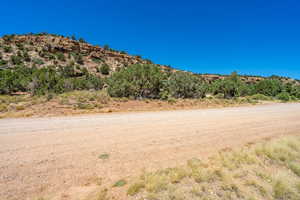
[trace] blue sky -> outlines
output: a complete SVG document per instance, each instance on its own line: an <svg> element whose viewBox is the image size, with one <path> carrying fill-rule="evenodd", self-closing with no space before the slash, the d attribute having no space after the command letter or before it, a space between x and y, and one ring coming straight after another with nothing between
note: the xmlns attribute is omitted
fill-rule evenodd
<svg viewBox="0 0 300 200"><path fill-rule="evenodd" d="M113 48L126 51L131 54L137 54L152 60L156 63L170 65L174 67L199 73L214 73L227 74L235 70L242 74L251 74L268 76L274 74L300 79L300 0L184 0L153 0L149 1L143 0L88 0L82 1L60 0L45 1L29 0L2 1L0 17L1 21L0 35L15 33L19 34L31 32L45 32L82 37L90 43L102 45L108 44Z"/></svg>

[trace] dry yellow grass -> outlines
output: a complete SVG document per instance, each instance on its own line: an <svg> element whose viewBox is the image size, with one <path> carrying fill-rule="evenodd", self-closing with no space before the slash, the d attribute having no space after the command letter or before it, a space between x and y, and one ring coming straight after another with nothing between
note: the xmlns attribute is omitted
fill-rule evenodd
<svg viewBox="0 0 300 200"><path fill-rule="evenodd" d="M266 199L275 200L300 200L300 137L294 136L265 142L247 147L238 150L223 152L206 162L196 159L189 160L186 165L170 169L161 170L156 172L146 173L129 186L128 193L130 199L163 199L167 200L200 199L212 200L225 199L264 200Z"/></svg>
<svg viewBox="0 0 300 200"><path fill-rule="evenodd" d="M254 105L260 103L265 103L265 102L252 97L248 97L229 99L221 99L214 97L209 97L202 99L173 99L169 101L145 99L146 100L136 100L125 98L112 98L104 91L74 91L56 95L52 94L41 96L19 95L14 96L0 95L0 118L30 117L34 116L38 117L45 116L55 116L94 113L120 112L137 111L147 111L166 110L187 109L212 108L237 106L244 105ZM270 100L270 102L275 100Z"/></svg>

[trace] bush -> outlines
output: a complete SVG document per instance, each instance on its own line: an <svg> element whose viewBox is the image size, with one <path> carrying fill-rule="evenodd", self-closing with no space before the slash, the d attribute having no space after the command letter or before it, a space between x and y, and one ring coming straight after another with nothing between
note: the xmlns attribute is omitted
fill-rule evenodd
<svg viewBox="0 0 300 200"><path fill-rule="evenodd" d="M108 91L111 96L116 97L129 97L131 96L135 98L157 98L168 99L172 97L175 98L201 98L205 97L208 87L201 79L196 76L189 73L183 72L178 72L174 73L169 76L158 67L149 63L144 65L134 65L127 68L123 68L118 72L113 73L112 75L108 80Z"/></svg>
<svg viewBox="0 0 300 200"><path fill-rule="evenodd" d="M2 37L4 41L9 42L11 42L15 36L14 34L10 35L5 35Z"/></svg>
<svg viewBox="0 0 300 200"><path fill-rule="evenodd" d="M293 96L292 95L290 100L293 101L298 101L299 99L297 97Z"/></svg>
<svg viewBox="0 0 300 200"><path fill-rule="evenodd" d="M252 96L251 95L251 99L255 100L259 100L266 101L273 100L271 98L262 94L256 94Z"/></svg>
<svg viewBox="0 0 300 200"><path fill-rule="evenodd" d="M101 74L106 75L108 75L110 73L110 69L109 65L105 64L101 66L100 69Z"/></svg>
<svg viewBox="0 0 300 200"><path fill-rule="evenodd" d="M108 93L113 97L124 97L145 98L160 98L160 90L162 87L162 83L165 78L164 74L158 66L152 65L141 65L137 64L126 68L123 68L118 72L113 73L110 78L108 78L107 82L109 87L108 88Z"/></svg>
<svg viewBox="0 0 300 200"><path fill-rule="evenodd" d="M291 98L289 94L290 93L284 92L280 93L275 97L278 99L285 102L290 100Z"/></svg>
<svg viewBox="0 0 300 200"><path fill-rule="evenodd" d="M176 98L201 98L205 97L208 88L206 84L200 79L194 75L189 73L183 72L176 72L172 74L171 74L167 81L163 81L164 85L162 89L161 97L164 99L166 96L170 96Z"/></svg>
<svg viewBox="0 0 300 200"><path fill-rule="evenodd" d="M79 38L78 42L79 41L81 43L86 43L86 42L83 38Z"/></svg>
<svg viewBox="0 0 300 200"><path fill-rule="evenodd" d="M43 65L44 63L44 61L43 60L38 58L34 58L33 60L33 64L34 63L38 65Z"/></svg>
<svg viewBox="0 0 300 200"><path fill-rule="evenodd" d="M258 82L255 86L255 93L260 94L262 94L268 96L275 96L282 92L283 90L283 85L279 80L273 79L266 79Z"/></svg>
<svg viewBox="0 0 300 200"><path fill-rule="evenodd" d="M101 58L93 57L92 56L92 61L97 63L101 63L102 62Z"/></svg>
<svg viewBox="0 0 300 200"><path fill-rule="evenodd" d="M300 99L300 86L299 85L297 86L293 86L291 90L291 95L299 99Z"/></svg>
<svg viewBox="0 0 300 200"><path fill-rule="evenodd" d="M211 88L210 87L211 92L215 95L220 93L224 95L224 98L230 98L242 96L245 96L253 93L252 88L250 85L247 85L243 82L240 79L236 72L233 72L229 77L223 80L218 80L212 83Z"/></svg>
<svg viewBox="0 0 300 200"><path fill-rule="evenodd" d="M77 90L92 89L98 90L102 88L104 84L103 80L93 75L88 73L80 77L73 77L71 72L66 70L72 68L68 67L62 67L56 70L52 67L45 67L41 69L33 68L28 68L21 66L12 69L0 70L0 77L4 77L0 79L0 94L10 94L17 91L26 91L30 92L35 95L42 95L50 93L61 93L77 89Z"/></svg>
<svg viewBox="0 0 300 200"><path fill-rule="evenodd" d="M72 55L77 63L81 65L85 64L84 63L84 61L82 55L80 54L73 53Z"/></svg>
<svg viewBox="0 0 300 200"><path fill-rule="evenodd" d="M15 67L12 71L11 69L1 70L0 73L0 77L4 77L0 79L0 93L4 94L8 94L12 92L21 91L26 91L26 87L30 78L30 69L21 66L17 66L19 67Z"/></svg>
<svg viewBox="0 0 300 200"><path fill-rule="evenodd" d="M31 61L31 57L29 55L27 51L25 51L23 55L24 59L26 62L30 62Z"/></svg>
<svg viewBox="0 0 300 200"><path fill-rule="evenodd" d="M12 51L12 47L10 46L4 46L3 48L5 53L11 53Z"/></svg>
<svg viewBox="0 0 300 200"><path fill-rule="evenodd" d="M7 61L3 60L0 59L0 66L3 65L7 64Z"/></svg>
<svg viewBox="0 0 300 200"><path fill-rule="evenodd" d="M216 94L215 93L215 98L219 99L223 99L224 98L224 94L220 93Z"/></svg>
<svg viewBox="0 0 300 200"><path fill-rule="evenodd" d="M19 65L23 63L23 61L22 57L14 55L13 56L12 54L11 59L12 64L17 65Z"/></svg>
<svg viewBox="0 0 300 200"><path fill-rule="evenodd" d="M61 61L65 61L65 55L63 53L59 52L57 52L56 55L57 59Z"/></svg>

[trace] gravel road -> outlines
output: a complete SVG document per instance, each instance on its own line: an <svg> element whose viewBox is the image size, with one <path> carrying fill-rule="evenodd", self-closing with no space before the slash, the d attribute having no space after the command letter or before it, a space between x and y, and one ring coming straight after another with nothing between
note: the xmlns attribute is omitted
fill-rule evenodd
<svg viewBox="0 0 300 200"><path fill-rule="evenodd" d="M98 177L103 177L103 181L110 184L122 178L127 178L139 174L143 169L151 170L163 167L171 167L185 162L189 159L196 157L204 159L216 152L225 148L232 148L263 139L289 134L300 134L300 104L293 103L289 104L277 104L232 108L193 110L107 114L64 117L16 119L0 119L0 199L12 200L23 199L30 199L40 195L61 193L62 199L72 199L72 188L87 187ZM107 160L99 159L100 154L110 154Z"/></svg>

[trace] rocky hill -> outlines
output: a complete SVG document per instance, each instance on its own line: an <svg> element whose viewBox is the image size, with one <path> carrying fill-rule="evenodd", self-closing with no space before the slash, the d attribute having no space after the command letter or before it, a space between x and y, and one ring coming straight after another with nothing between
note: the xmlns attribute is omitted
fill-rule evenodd
<svg viewBox="0 0 300 200"><path fill-rule="evenodd" d="M18 65L22 65L28 67L34 67L41 68L47 66L61 67L64 66L74 66L76 72L80 74L83 68L84 69L99 76L109 76L112 72L117 71L122 68L134 64L148 64L152 63L150 60L144 59L139 56L132 56L123 51L117 51L112 49L107 46L102 47L89 44L82 39L76 40L77 39L51 34L41 33L39 34L13 35L6 35L0 38L0 69L12 68ZM216 80L227 78L223 75L207 74L197 74L208 82L212 82ZM264 79L264 77L252 76L241 76L242 80L248 83L254 83ZM275 77L285 82L290 82L299 84L299 81L283 77ZM156 65L166 70L177 71L177 70L165 65Z"/></svg>
<svg viewBox="0 0 300 200"><path fill-rule="evenodd" d="M123 67L138 63L143 64L151 63L150 60L143 59L139 56L132 56L123 51L118 51L111 49L107 46L104 47L96 46L86 43L83 39L77 40L62 36L46 34L29 34L25 35L8 35L0 38L0 68L10 68L19 65L23 65L29 67L35 66L41 68L47 66L63 66L76 65L77 69L85 68L90 72L102 75L108 75L109 73L101 73L99 69L103 66L109 66L110 73Z"/></svg>

